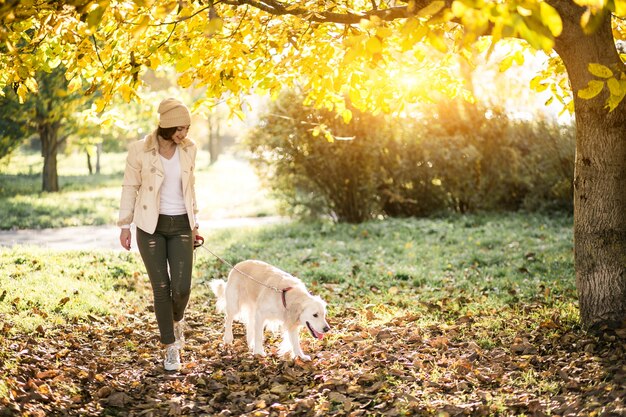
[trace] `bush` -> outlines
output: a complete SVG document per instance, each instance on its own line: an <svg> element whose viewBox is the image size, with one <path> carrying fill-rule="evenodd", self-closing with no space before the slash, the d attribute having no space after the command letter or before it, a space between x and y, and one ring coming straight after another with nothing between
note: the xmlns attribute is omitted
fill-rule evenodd
<svg viewBox="0 0 626 417"><path fill-rule="evenodd" d="M502 110L481 105L452 101L431 109L412 129L420 135L417 152L423 154L428 165L432 166L431 175L445 192L448 208L460 212L554 208L571 210L573 193L572 184L575 145L574 132L571 126L564 127L546 120L525 121L510 119Z"/></svg>
<svg viewBox="0 0 626 417"><path fill-rule="evenodd" d="M359 222L381 215L395 217L426 216L445 211L464 212L555 208L571 210L574 149L573 129L543 120L527 121L511 119L501 110L459 101L445 102L427 109L418 118L404 119L375 116L352 109L353 120L347 125L332 112L302 106L302 97L289 91L271 105L268 113L247 141L255 161L287 213L302 216L329 215L338 221ZM337 140L330 142L312 133L314 126L324 125L337 137L348 137L352 140Z"/></svg>
<svg viewBox="0 0 626 417"><path fill-rule="evenodd" d="M347 125L330 111L309 109L301 105L301 97L292 92L284 94L277 102L273 103L268 114L263 117L258 128L247 139L247 145L254 155L253 162L264 172L263 176L269 183L284 211L304 217L316 217L320 215L329 215L335 220L355 223L370 219L381 213L377 187L381 182L381 174L379 165L381 149L380 144L389 133L389 127L380 118L353 110L353 121ZM323 123L338 137L349 137L354 139L328 141L321 136L313 136L313 128Z"/></svg>

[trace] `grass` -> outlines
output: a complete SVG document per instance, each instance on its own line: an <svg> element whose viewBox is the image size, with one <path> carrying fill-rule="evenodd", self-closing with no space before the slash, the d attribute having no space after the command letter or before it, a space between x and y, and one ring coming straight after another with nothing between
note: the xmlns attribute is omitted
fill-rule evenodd
<svg viewBox="0 0 626 417"><path fill-rule="evenodd" d="M0 230L54 228L72 226L109 225L116 223L126 154L104 154L101 163L101 173L97 175L88 175L85 157L77 154L59 155L58 162L59 183L61 191L57 193L41 193L41 171L43 162L41 157L33 154L17 153L9 159L3 160L0 166ZM196 190L200 212L199 219L217 218L270 216L276 214L275 205L260 188L258 178L247 163L229 154L221 156L217 163L210 166L208 152L199 151L196 167Z"/></svg>
<svg viewBox="0 0 626 417"><path fill-rule="evenodd" d="M139 303L140 299L145 296L142 281L137 279L142 273L143 267L134 253L118 253L114 252L94 253L77 251L71 252L51 252L45 249L33 247L14 247L13 249L0 249L0 315L3 325L20 333L42 333L43 329L80 321L90 320L90 317L107 316L119 311L120 307Z"/></svg>
<svg viewBox="0 0 626 417"><path fill-rule="evenodd" d="M235 229L207 233L205 246L232 264L245 259L262 259L296 275L308 283L312 291L334 300L330 310L350 308L366 309L368 305L386 305L387 311L372 311L384 321L402 311L419 311L425 322L443 321L452 323L464 316L480 317L486 313L490 318L490 329L497 330L503 324L494 318L501 309L519 303L540 302L548 311L538 314L545 316L558 306L564 314L574 314L575 293L572 255L571 218L515 214L464 216L423 220L413 219L376 221L358 225L318 223L310 224L291 223L258 229ZM0 312L9 317L12 326L25 326L21 331L30 331L50 316L57 322L92 314L112 314L118 305L110 302L122 291L135 294L134 283L143 270L138 254L126 253L52 252L42 249L17 247L0 251L1 291L6 291L0 306ZM230 268L200 248L196 254L196 285L201 293L206 291L208 280L218 276L225 277ZM482 334L484 346L490 343L488 334ZM67 296L72 301L58 305Z"/></svg>

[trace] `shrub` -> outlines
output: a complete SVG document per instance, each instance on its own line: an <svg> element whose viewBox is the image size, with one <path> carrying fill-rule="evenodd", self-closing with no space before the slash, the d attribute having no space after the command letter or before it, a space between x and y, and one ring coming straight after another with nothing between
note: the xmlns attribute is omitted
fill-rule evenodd
<svg viewBox="0 0 626 417"><path fill-rule="evenodd" d="M389 128L380 118L354 110L351 124L346 124L332 112L305 108L301 103L301 97L290 91L272 104L269 112L262 119L259 126L247 139L247 145L254 155L253 161L264 173L264 177L287 212L304 216L328 215L338 221L361 222L380 214L380 200L377 194L381 178L379 163L381 150L380 142L386 137ZM321 136L313 136L313 127L325 124L338 137L352 139L328 141Z"/></svg>
<svg viewBox="0 0 626 417"><path fill-rule="evenodd" d="M359 222L381 215L394 217L425 216L447 211L463 212L555 208L571 210L574 149L573 129L545 120L528 121L512 119L500 109L459 101L443 102L424 110L419 117L405 119L376 116L351 109L354 119L347 125L331 111L314 109L302 105L302 96L290 91L273 103L258 127L246 140L255 162L287 213L302 216L329 215L338 221ZM314 126L326 126L337 138L347 137L352 139L328 141L312 133Z"/></svg>

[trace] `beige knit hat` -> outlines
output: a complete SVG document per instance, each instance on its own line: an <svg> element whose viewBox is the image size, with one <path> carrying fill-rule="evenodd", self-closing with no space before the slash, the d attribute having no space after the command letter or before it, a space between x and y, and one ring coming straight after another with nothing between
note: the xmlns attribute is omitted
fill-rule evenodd
<svg viewBox="0 0 626 417"><path fill-rule="evenodd" d="M159 127L166 128L184 126L189 126L191 123L191 116L187 107L180 101L174 98L169 98L162 101L158 107L159 119Z"/></svg>

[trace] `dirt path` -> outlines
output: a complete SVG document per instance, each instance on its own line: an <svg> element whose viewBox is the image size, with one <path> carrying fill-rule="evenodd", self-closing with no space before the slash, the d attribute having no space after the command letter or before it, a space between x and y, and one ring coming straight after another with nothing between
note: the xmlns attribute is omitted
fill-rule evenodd
<svg viewBox="0 0 626 417"><path fill-rule="evenodd" d="M108 250L123 250L119 243L119 229L113 225L105 226L87 226L34 230L0 231L0 247L10 247L16 245L32 245L45 247L56 250L89 250L93 249ZM201 233L217 229L230 228L253 227L277 223L285 220L280 217L274 216L270 217L240 218L211 219L200 220L201 228ZM137 248L136 242L132 242L133 251Z"/></svg>

